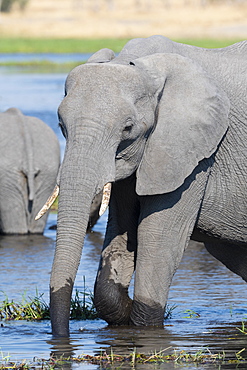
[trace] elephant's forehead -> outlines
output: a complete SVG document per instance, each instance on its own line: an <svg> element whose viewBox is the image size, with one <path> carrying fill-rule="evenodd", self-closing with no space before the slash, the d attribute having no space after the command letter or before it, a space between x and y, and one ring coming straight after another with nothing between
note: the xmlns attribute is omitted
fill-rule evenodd
<svg viewBox="0 0 247 370"><path fill-rule="evenodd" d="M66 81L66 91L68 91L72 88L82 88L90 86L92 88L98 89L102 86L113 86L113 85L121 87L133 85L136 82L140 83L140 76L132 66L121 65L117 64L104 63L100 64L99 63L95 64L90 64L80 65L70 72Z"/></svg>

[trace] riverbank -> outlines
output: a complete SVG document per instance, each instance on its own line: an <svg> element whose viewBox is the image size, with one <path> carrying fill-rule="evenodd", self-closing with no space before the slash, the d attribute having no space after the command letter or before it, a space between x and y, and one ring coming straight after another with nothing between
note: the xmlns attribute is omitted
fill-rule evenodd
<svg viewBox="0 0 247 370"><path fill-rule="evenodd" d="M0 53L57 53L93 53L102 48L111 48L115 53L119 52L129 39L125 38L113 39L114 38L105 39L101 38L97 39L60 39L52 38L48 39L42 38L27 38L5 37L0 37ZM175 39L175 41L206 48L218 48L225 47L239 41L239 39L206 39ZM3 64L8 66L9 64ZM2 64L0 60L0 64Z"/></svg>

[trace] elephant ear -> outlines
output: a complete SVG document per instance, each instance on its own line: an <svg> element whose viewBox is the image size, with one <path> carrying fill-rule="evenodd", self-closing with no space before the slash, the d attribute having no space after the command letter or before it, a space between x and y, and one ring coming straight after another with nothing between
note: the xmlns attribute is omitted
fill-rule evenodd
<svg viewBox="0 0 247 370"><path fill-rule="evenodd" d="M114 53L111 49L105 48L103 48L95 53L88 59L87 63L105 63L109 62L116 57Z"/></svg>
<svg viewBox="0 0 247 370"><path fill-rule="evenodd" d="M176 54L155 54L134 60L133 65L147 75L151 76L151 81L156 90L157 102L155 127L147 141L142 160L137 171L137 181L136 190L139 195L152 195L175 191L193 171L200 161L211 156L216 150L228 127L229 100L224 92L218 87L210 76L197 64L190 59Z"/></svg>

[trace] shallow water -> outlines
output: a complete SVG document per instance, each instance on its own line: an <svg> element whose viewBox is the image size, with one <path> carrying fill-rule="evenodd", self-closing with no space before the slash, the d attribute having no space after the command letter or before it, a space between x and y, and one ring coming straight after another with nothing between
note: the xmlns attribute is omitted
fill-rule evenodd
<svg viewBox="0 0 247 370"><path fill-rule="evenodd" d="M36 322L18 321L1 322L0 333L0 349L3 358L9 354L11 360L27 360L32 361L34 357L48 359L52 353L68 355L95 354L113 348L113 353L128 354L136 348L137 352L148 353L167 348L166 354L182 350L194 353L200 349L207 348L213 353L225 351L227 356L235 358L235 353L246 347L246 335L242 335L236 328L247 316L246 284L242 279L225 268L222 264L211 257L201 244L191 243L173 280L168 303L169 307L177 306L172 310L172 318L166 321L163 329L131 328L110 328L103 320L89 321L71 321L71 338L64 342L52 339L49 321ZM21 301L24 291L27 296L35 297L37 290L48 303L48 286L55 244L56 231L48 229L56 223L56 214L50 214L44 236L0 236L0 301L4 300L7 294L9 300ZM58 136L61 144L61 153L63 154L65 144L57 124L56 110L63 97L65 74L23 73L0 68L1 89L0 94L0 112L14 106L22 110L25 114L37 116L51 126ZM88 291L92 291L99 260L99 256L104 235L107 215L104 215L94 228L93 232L87 235L83 252L82 260L76 280L75 289L83 290L83 276L85 276ZM188 369L214 369L219 367L213 364L189 365L178 366ZM72 368L89 369L100 369L98 365L82 364L72 364ZM163 369L178 368L172 364L162 364L157 367ZM234 369L238 365L226 363L219 368ZM138 365L134 368L141 369L154 368L154 365ZM133 368L126 363L121 369ZM241 355L247 358L247 354L245 350ZM237 368L246 368L246 364Z"/></svg>

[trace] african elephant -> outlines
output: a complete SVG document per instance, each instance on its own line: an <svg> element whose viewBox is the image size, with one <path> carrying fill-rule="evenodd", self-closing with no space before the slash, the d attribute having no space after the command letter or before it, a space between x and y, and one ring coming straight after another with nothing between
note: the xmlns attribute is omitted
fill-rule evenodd
<svg viewBox="0 0 247 370"><path fill-rule="evenodd" d="M241 42L222 49L206 49L177 43L161 36L153 36L146 39L136 39L129 41L116 58L111 50L104 49L93 55L86 64L77 67L66 77L65 96L58 110L60 125L66 139L66 151L61 170L58 218L57 243L50 284L50 302L52 329L54 336L69 336L69 316L71 292L79 263L92 199L108 182L112 185L107 229L95 285L94 300L100 317L113 325L162 326L166 302L171 281L190 239L203 241L210 252L230 269L247 281L246 182L247 158L246 144L247 136L247 41ZM128 297L128 286L135 270L134 299Z"/></svg>
<svg viewBox="0 0 247 370"><path fill-rule="evenodd" d="M42 206L52 191L54 187L58 170L60 163L60 150L58 140L52 129L38 118L26 116L19 110L15 108L11 108L0 114L0 128L1 134L0 149L1 153L0 172L0 234L14 234L43 233L46 222L47 216L35 222L34 218L38 211Z"/></svg>

